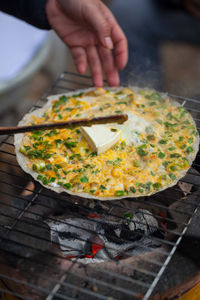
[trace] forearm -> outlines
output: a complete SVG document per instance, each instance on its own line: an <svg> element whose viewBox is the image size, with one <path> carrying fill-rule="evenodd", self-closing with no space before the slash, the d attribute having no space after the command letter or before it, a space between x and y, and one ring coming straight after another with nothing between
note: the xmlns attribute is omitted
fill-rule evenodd
<svg viewBox="0 0 200 300"><path fill-rule="evenodd" d="M4 12L14 16L27 22L28 23L41 29L49 29L51 28L48 22L45 12L45 8L46 0L0 0L0 10Z"/></svg>

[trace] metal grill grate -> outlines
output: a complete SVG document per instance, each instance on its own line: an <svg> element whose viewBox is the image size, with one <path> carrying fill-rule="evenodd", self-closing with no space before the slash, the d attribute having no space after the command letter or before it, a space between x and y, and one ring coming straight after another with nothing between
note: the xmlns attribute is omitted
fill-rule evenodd
<svg viewBox="0 0 200 300"><path fill-rule="evenodd" d="M22 171L15 159L13 136L8 136L1 142L0 155L0 246L1 253L0 260L0 279L2 283L0 291L24 299L113 299L148 299L153 291L188 227L199 206L198 201L200 181L198 171L200 170L198 163L199 155L187 175L180 181L186 184L187 193L178 185L156 195L139 199L133 199L126 201L114 201L106 202L106 216L113 216L116 208L123 209L126 204L134 203L139 208L144 208L152 212L159 222L159 228L165 232L165 238L151 237L159 243L159 247L153 247L136 243L142 252L132 257L128 250L125 259L97 264L83 264L78 258L74 260L66 260L57 249L53 248L48 237L48 227L43 221L48 214L53 221L56 217L57 209L71 209L75 214L84 215L84 211L94 213L94 207L98 206L98 201L75 199L67 195L58 195L45 189L36 182L34 190L27 188L27 184L33 179ZM44 97L31 109L33 110L44 105L47 95L65 92L71 90L91 86L91 77L81 76L72 73L64 72ZM200 105L197 100L175 97L193 116L199 128L200 122ZM23 195L24 190L31 192L28 197Z"/></svg>

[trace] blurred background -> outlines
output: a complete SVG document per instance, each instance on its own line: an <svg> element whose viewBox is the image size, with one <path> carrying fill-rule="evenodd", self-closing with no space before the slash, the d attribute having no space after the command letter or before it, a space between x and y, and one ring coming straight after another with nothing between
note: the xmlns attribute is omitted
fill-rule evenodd
<svg viewBox="0 0 200 300"><path fill-rule="evenodd" d="M167 1L149 0L126 0L124 1L118 0L103 1L108 5L116 17L121 26L125 32L129 42L129 61L127 67L121 74L121 83L151 87L171 93L188 97L200 98L200 50L199 45L200 21L183 9L178 8L174 6L162 5ZM63 71L70 71L75 72L74 65L69 51L53 31L46 31L38 29L12 17L0 12L0 34L1 38L0 59L0 122L1 126L10 125L15 125L35 102L39 99L55 80Z"/></svg>

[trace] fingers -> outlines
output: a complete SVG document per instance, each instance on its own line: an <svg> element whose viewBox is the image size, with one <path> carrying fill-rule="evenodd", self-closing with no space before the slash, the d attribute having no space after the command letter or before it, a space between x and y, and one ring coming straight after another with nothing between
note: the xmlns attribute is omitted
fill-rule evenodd
<svg viewBox="0 0 200 300"><path fill-rule="evenodd" d="M121 70L124 68L127 63L128 59L128 43L125 35L114 16L110 10L109 11L108 7L101 2L100 8L101 16L105 21L108 27L106 34L102 31L99 32L99 38L101 41L104 37L104 44L105 48L110 49L114 49L115 51L115 63L117 68Z"/></svg>
<svg viewBox="0 0 200 300"><path fill-rule="evenodd" d="M87 63L89 64L94 86L95 86L99 87L103 85L103 70L104 70L106 77L108 85L113 86L118 86L119 84L119 77L118 72L115 66L112 51L109 50L104 48L105 47L100 47L99 52L95 46L90 46L85 50L84 48L80 47L72 47L71 50L72 55L77 69L78 73L82 74L86 72Z"/></svg>
<svg viewBox="0 0 200 300"><path fill-rule="evenodd" d="M71 53L73 57L78 73L83 74L85 73L87 66L87 57L85 49L82 47L72 47L71 49Z"/></svg>
<svg viewBox="0 0 200 300"><path fill-rule="evenodd" d="M94 27L97 32L98 37L100 42L102 46L110 50L113 49L115 50L115 64L118 69L121 70L126 66L128 59L128 43L126 37L110 10L101 2L99 9L98 14L94 14L90 16L90 21Z"/></svg>
<svg viewBox="0 0 200 300"><path fill-rule="evenodd" d="M103 77L101 63L97 50L95 46L89 46L87 49L87 54L88 64L89 64L94 86L101 87L103 84Z"/></svg>
<svg viewBox="0 0 200 300"><path fill-rule="evenodd" d="M113 53L110 50L103 47L99 47L99 53L104 71L105 73L108 84L108 85L113 86L118 86L119 84L119 75L116 67L114 61Z"/></svg>
<svg viewBox="0 0 200 300"><path fill-rule="evenodd" d="M106 18L105 19L103 8L102 10L102 5L103 5L101 1L94 1L93 5L92 6L90 2L90 5L86 6L83 7L83 14L85 18L93 30L95 31L102 46L106 47L104 48L112 49L113 47L112 39L110 38L111 28L109 23Z"/></svg>
<svg viewBox="0 0 200 300"><path fill-rule="evenodd" d="M115 53L115 64L118 69L121 70L125 67L128 61L128 43L126 38L123 32L119 26L120 25L115 25L112 32L112 37L114 45Z"/></svg>

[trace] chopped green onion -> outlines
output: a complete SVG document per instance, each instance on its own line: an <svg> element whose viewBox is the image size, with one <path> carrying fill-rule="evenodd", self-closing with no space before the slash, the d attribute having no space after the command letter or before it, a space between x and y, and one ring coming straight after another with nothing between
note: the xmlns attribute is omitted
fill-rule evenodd
<svg viewBox="0 0 200 300"><path fill-rule="evenodd" d="M158 101L162 100L162 97L157 93L154 92L150 95L145 95L145 98L152 100L158 100Z"/></svg>
<svg viewBox="0 0 200 300"><path fill-rule="evenodd" d="M45 136L51 137L51 136L59 134L57 133L59 132L55 129L51 130L49 131L51 132L46 133Z"/></svg>
<svg viewBox="0 0 200 300"><path fill-rule="evenodd" d="M189 138L188 141L189 144L192 144L193 142L193 138Z"/></svg>
<svg viewBox="0 0 200 300"><path fill-rule="evenodd" d="M125 214L124 212L124 217L129 220L132 220L133 218L133 213L131 212L126 212Z"/></svg>
<svg viewBox="0 0 200 300"><path fill-rule="evenodd" d="M64 95L62 96L61 97L60 95L59 100L65 102L69 101L69 98Z"/></svg>
<svg viewBox="0 0 200 300"><path fill-rule="evenodd" d="M113 161L111 160L107 160L108 165L109 164L112 164L114 166L119 164L122 160L121 158L117 158L117 159Z"/></svg>
<svg viewBox="0 0 200 300"><path fill-rule="evenodd" d="M153 188L155 189L159 189L161 186L161 184L157 182L153 184Z"/></svg>
<svg viewBox="0 0 200 300"><path fill-rule="evenodd" d="M106 190L106 187L104 185L100 185L100 189L102 190Z"/></svg>
<svg viewBox="0 0 200 300"><path fill-rule="evenodd" d="M133 187L130 187L130 191L133 193L136 193L136 191L135 187L131 186Z"/></svg>
<svg viewBox="0 0 200 300"><path fill-rule="evenodd" d="M162 159L166 156L165 155L163 152L159 152L158 157Z"/></svg>
<svg viewBox="0 0 200 300"><path fill-rule="evenodd" d="M55 164L55 166L57 169L61 169L63 167L61 165L57 164Z"/></svg>
<svg viewBox="0 0 200 300"><path fill-rule="evenodd" d="M66 183L62 185L67 189L73 188L71 187L73 186L69 183Z"/></svg>
<svg viewBox="0 0 200 300"><path fill-rule="evenodd" d="M58 146L58 145L62 143L62 140L61 139L57 139L55 140L56 146L57 148Z"/></svg>
<svg viewBox="0 0 200 300"><path fill-rule="evenodd" d="M171 147L169 147L168 150L171 151L175 150L177 148L173 146Z"/></svg>
<svg viewBox="0 0 200 300"><path fill-rule="evenodd" d="M66 103L69 99L69 98L64 95L62 96L60 96L58 101L57 101L53 104L53 108L55 112L55 108L56 109L62 104Z"/></svg>
<svg viewBox="0 0 200 300"><path fill-rule="evenodd" d="M152 183L150 182L146 182L148 183L144 184L144 186L147 192L149 192L151 188Z"/></svg>
<svg viewBox="0 0 200 300"><path fill-rule="evenodd" d="M21 146L20 148L20 152L26 155L27 153L27 152L24 146Z"/></svg>
<svg viewBox="0 0 200 300"><path fill-rule="evenodd" d="M92 157L97 156L97 152L92 152L87 156Z"/></svg>
<svg viewBox="0 0 200 300"><path fill-rule="evenodd" d="M179 158L181 155L178 153L174 153L169 155L171 156L169 157L174 158Z"/></svg>
<svg viewBox="0 0 200 300"><path fill-rule="evenodd" d="M180 136L179 139L180 142L183 141L184 137L182 136Z"/></svg>
<svg viewBox="0 0 200 300"><path fill-rule="evenodd" d="M176 176L172 173L170 173L169 176L172 180L175 180L176 178Z"/></svg>
<svg viewBox="0 0 200 300"><path fill-rule="evenodd" d="M69 141L67 142L65 142L64 145L68 148L73 148L77 146L77 142Z"/></svg>
<svg viewBox="0 0 200 300"><path fill-rule="evenodd" d="M46 169L48 170L52 170L52 165L50 163L46 165Z"/></svg>
<svg viewBox="0 0 200 300"><path fill-rule="evenodd" d="M156 105L156 102L150 102L149 105L152 106Z"/></svg>
<svg viewBox="0 0 200 300"><path fill-rule="evenodd" d="M37 178L38 180L42 180L43 176L42 175L38 175Z"/></svg>
<svg viewBox="0 0 200 300"><path fill-rule="evenodd" d="M189 146L186 150L186 153L190 153L194 151L193 147Z"/></svg>
<svg viewBox="0 0 200 300"><path fill-rule="evenodd" d="M54 182L56 181L56 177L49 177L48 181L49 183Z"/></svg>
<svg viewBox="0 0 200 300"><path fill-rule="evenodd" d="M74 154L68 158L71 160L76 159L81 160L81 155L78 153Z"/></svg>
<svg viewBox="0 0 200 300"><path fill-rule="evenodd" d="M120 101L115 104L121 105L119 104L123 104L127 105L129 103L126 101Z"/></svg>
<svg viewBox="0 0 200 300"><path fill-rule="evenodd" d="M124 150L126 146L126 142L124 141L122 142L121 142L120 146L121 144L121 150Z"/></svg>
<svg viewBox="0 0 200 300"><path fill-rule="evenodd" d="M46 166L44 162L36 162L38 163L34 163L32 166L32 169L37 172L41 172L44 171Z"/></svg>
<svg viewBox="0 0 200 300"><path fill-rule="evenodd" d="M80 97L83 95L83 92L80 92L80 93L72 96L73 98Z"/></svg>
<svg viewBox="0 0 200 300"><path fill-rule="evenodd" d="M125 195L124 194L124 191L120 190L116 191L115 190L115 195L120 197L121 196Z"/></svg>
<svg viewBox="0 0 200 300"><path fill-rule="evenodd" d="M80 181L83 183L89 182L88 181L87 175L86 177L84 174L84 176L80 178Z"/></svg>
<svg viewBox="0 0 200 300"><path fill-rule="evenodd" d="M161 164L166 168L169 163L169 161L166 161Z"/></svg>
<svg viewBox="0 0 200 300"><path fill-rule="evenodd" d="M192 134L195 136L199 135L198 134L198 131L194 130L193 132L192 130Z"/></svg>
<svg viewBox="0 0 200 300"><path fill-rule="evenodd" d="M155 138L155 136L153 135L147 135L148 142L149 141L153 141Z"/></svg>
<svg viewBox="0 0 200 300"><path fill-rule="evenodd" d="M48 183L48 179L44 176L42 179L42 183L45 185L49 184Z"/></svg>
<svg viewBox="0 0 200 300"><path fill-rule="evenodd" d="M158 143L162 144L166 144L167 142L168 141L163 139L158 141L160 142Z"/></svg>
<svg viewBox="0 0 200 300"><path fill-rule="evenodd" d="M171 167L170 165L170 169L173 171L176 171L177 169L177 167L173 165Z"/></svg>
<svg viewBox="0 0 200 300"><path fill-rule="evenodd" d="M145 151L141 148L137 150L138 155L142 157L146 156L146 155L149 153Z"/></svg>
<svg viewBox="0 0 200 300"><path fill-rule="evenodd" d="M165 127L167 128L171 128L172 129L177 126L178 126L178 123L176 123L164 122Z"/></svg>

